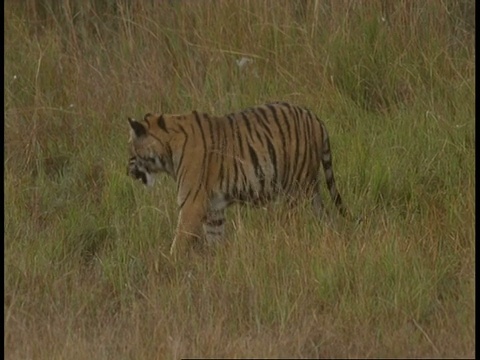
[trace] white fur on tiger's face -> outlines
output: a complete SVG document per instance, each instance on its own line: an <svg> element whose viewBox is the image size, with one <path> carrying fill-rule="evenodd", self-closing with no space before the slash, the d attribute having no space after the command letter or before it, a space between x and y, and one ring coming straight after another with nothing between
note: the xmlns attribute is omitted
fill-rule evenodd
<svg viewBox="0 0 480 360"><path fill-rule="evenodd" d="M142 181L145 185L149 186L153 186L155 182L155 179L151 172L148 168L148 162L134 156L130 158L128 167L127 174L134 178Z"/></svg>
<svg viewBox="0 0 480 360"><path fill-rule="evenodd" d="M323 165L327 187L334 202L342 215L347 214L336 187L332 165L332 158L327 130L322 121L307 109L286 103L271 103L222 116L213 116L196 112L182 115L162 115L146 114L142 122L128 118L131 131L130 151L131 155L128 166L128 174L135 179L139 179L146 185L151 186L154 182L154 174L164 172L176 181L179 216L176 235L171 248L172 253L178 248L185 249L188 242L205 236L208 243L216 242L224 237L225 210L231 203L242 202L263 204L281 196L297 199L303 195L311 199L314 210L320 217L323 207L320 191L320 169Z"/></svg>

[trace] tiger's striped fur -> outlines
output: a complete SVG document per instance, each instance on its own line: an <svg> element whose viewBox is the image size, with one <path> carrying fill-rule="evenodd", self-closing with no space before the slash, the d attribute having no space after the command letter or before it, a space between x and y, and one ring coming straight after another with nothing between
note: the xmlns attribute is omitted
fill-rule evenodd
<svg viewBox="0 0 480 360"><path fill-rule="evenodd" d="M176 235L171 247L172 254L179 245L184 250L188 240L201 237L203 227L208 242L215 242L223 238L225 218L224 214L226 207L235 202L246 202L262 204L280 196L286 196L294 201L301 196L309 196L316 214L321 215L323 206L319 189L320 166L323 165L326 181L331 197L342 215L347 215L341 197L336 188L332 164L332 158L329 139L325 125L308 109L281 102L262 105L220 117L196 112L182 115L160 115L146 114L142 122L128 118L131 129L131 156L128 167L128 174L148 185L153 185L153 173L164 172L176 180L179 215Z"/></svg>

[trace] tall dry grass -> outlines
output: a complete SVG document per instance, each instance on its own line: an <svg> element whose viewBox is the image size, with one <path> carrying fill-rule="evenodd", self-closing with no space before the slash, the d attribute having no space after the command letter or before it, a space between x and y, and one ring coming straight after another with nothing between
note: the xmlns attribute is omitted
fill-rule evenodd
<svg viewBox="0 0 480 360"><path fill-rule="evenodd" d="M474 231L475 216L474 1L360 1L338 0L310 1L82 1L25 0L5 2L4 126L5 261L4 330L5 356L9 359L70 359L219 357L475 357L474 348ZM278 204L269 209L232 208L229 212L228 242L211 255L173 266L166 255L177 219L173 183L166 179L149 192L126 176L128 130L127 115L140 117L147 112L187 112L195 109L220 114L272 100L285 100L311 108L324 119L330 132L338 187L352 212L365 216L360 226L334 218L318 223L307 206L289 210Z"/></svg>

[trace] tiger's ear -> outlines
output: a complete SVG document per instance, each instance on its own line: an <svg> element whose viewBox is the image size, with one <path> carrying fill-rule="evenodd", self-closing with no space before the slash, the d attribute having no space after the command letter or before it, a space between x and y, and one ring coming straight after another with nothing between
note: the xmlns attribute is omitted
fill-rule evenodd
<svg viewBox="0 0 480 360"><path fill-rule="evenodd" d="M132 130L133 130L133 134L137 137L145 136L147 133L146 129L145 128L141 123L137 121L132 119L129 116L128 121L129 123Z"/></svg>
<svg viewBox="0 0 480 360"><path fill-rule="evenodd" d="M156 121L158 127L164 131L168 133L168 132L163 114L161 115L160 115L148 113L144 116L144 121L150 126L154 124L154 121Z"/></svg>
<svg viewBox="0 0 480 360"><path fill-rule="evenodd" d="M157 119L157 122L158 126L166 132L168 133L168 132L165 122L165 117L164 119L163 115L159 115L161 116Z"/></svg>

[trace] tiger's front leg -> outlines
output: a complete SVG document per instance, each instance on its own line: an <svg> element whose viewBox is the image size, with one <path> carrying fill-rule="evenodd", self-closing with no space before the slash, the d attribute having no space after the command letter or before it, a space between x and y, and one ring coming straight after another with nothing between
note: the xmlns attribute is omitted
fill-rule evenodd
<svg viewBox="0 0 480 360"><path fill-rule="evenodd" d="M204 208L199 206L194 206L194 204L189 204L185 203L179 214L176 234L170 249L170 255L177 259L187 254L192 246L200 241L202 237L202 219L206 217L206 212Z"/></svg>
<svg viewBox="0 0 480 360"><path fill-rule="evenodd" d="M208 209L206 218L203 225L204 231L206 236L206 240L208 245L214 245L219 243L224 240L225 226L225 211L227 207L231 204L231 200L228 200L229 198L224 192L218 191L210 193L208 201Z"/></svg>
<svg viewBox="0 0 480 360"><path fill-rule="evenodd" d="M225 220L225 216L223 208L222 210L210 210L207 214L206 218L203 224L203 228L205 233L206 239L208 245L214 245L220 243L224 238Z"/></svg>

